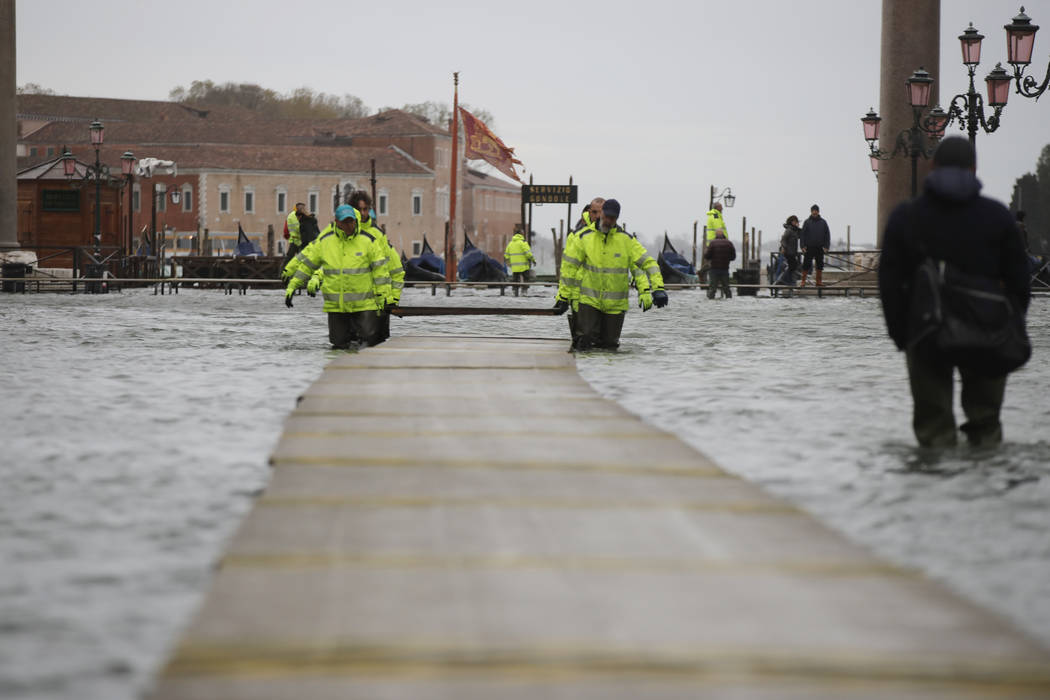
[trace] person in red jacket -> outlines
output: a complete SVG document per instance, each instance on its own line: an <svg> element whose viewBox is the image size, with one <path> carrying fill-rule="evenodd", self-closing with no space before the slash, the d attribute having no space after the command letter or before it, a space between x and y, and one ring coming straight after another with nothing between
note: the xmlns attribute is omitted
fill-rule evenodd
<svg viewBox="0 0 1050 700"><path fill-rule="evenodd" d="M732 294L729 285L729 263L736 258L736 252L733 243L726 238L724 231L719 230L712 241L708 245L704 253L704 259L708 261L710 265L708 281L707 297L714 300L717 289L722 289L724 298L731 298Z"/></svg>

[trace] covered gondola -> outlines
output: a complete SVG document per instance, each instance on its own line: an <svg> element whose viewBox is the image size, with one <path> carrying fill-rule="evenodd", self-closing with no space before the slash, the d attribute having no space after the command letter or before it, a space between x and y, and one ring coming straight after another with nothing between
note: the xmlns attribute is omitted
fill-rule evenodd
<svg viewBox="0 0 1050 700"><path fill-rule="evenodd" d="M504 263L488 256L473 244L468 237L464 234L464 246L462 256L458 264L458 279L462 281L477 282L503 282L509 280Z"/></svg>
<svg viewBox="0 0 1050 700"><path fill-rule="evenodd" d="M408 259L406 255L402 251L401 258L402 266L405 272L405 282L444 281L445 279L443 274L426 269Z"/></svg>
<svg viewBox="0 0 1050 700"><path fill-rule="evenodd" d="M669 240L666 233L662 251L658 256L658 264L665 283L684 284L694 284L698 282L698 278L695 268L685 257L678 253Z"/></svg>
<svg viewBox="0 0 1050 700"><path fill-rule="evenodd" d="M403 263L406 273L406 281L433 281L445 279L445 263L443 259L436 255L424 235L422 249L420 255L407 260L405 265L403 254Z"/></svg>

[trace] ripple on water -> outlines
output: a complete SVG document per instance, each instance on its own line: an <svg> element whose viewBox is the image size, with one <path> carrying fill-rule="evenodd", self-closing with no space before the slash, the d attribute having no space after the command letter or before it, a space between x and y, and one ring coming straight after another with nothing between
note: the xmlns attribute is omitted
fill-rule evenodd
<svg viewBox="0 0 1050 700"><path fill-rule="evenodd" d="M337 352L330 351L320 303L284 310L278 290L231 298L209 291L187 290L176 296L137 292L99 296L26 295L0 306L0 333L18 333L20 343L0 345L0 361L9 373L0 418L12 437L4 447L19 460L0 462L6 500L0 518L0 560L8 563L0 586L0 695L21 698L63 697L121 699L134 697L198 601L220 547L269 477L267 458L297 397ZM912 446L904 364L885 337L877 300L739 298L714 304L693 292L675 292L666 310L628 314L621 353L580 353L578 370L596 389L657 426L670 430L732 470L787 498L897 563L916 567L1016 621L1046 643L1050 640L1050 444L1043 437L1050 409L1043 395L1050 369L1041 354L1011 380L1003 413L1008 444L988 456L961 451L930 455ZM394 335L491 335L566 338L566 320L554 317L429 318L395 320ZM486 291L455 292L455 305L550 306L549 293L517 298ZM1045 299L1034 301L1031 333L1037 348L1050 346L1050 313ZM424 290L408 289L405 298L413 304L443 304Z"/></svg>

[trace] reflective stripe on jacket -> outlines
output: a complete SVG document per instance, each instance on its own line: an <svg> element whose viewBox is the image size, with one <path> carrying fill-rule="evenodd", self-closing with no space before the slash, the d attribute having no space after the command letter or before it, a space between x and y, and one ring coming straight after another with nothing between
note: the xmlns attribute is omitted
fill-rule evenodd
<svg viewBox="0 0 1050 700"><path fill-rule="evenodd" d="M381 309L391 292L386 271L387 259L386 246L379 244L371 234L357 231L353 236L347 236L334 224L330 224L317 239L296 255L297 266L288 285L287 291L293 291L307 284L313 274L319 270L323 273L320 289L324 300L324 312L354 312Z"/></svg>
<svg viewBox="0 0 1050 700"><path fill-rule="evenodd" d="M293 209L286 218L286 224L289 235L289 243L297 246L301 245L300 227L300 223L295 210Z"/></svg>
<svg viewBox="0 0 1050 700"><path fill-rule="evenodd" d="M528 271L534 258L529 245L522 234L516 233L512 237L506 247L504 257L510 267L512 273L518 273Z"/></svg>
<svg viewBox="0 0 1050 700"><path fill-rule="evenodd" d="M664 283L657 263L637 240L616 226L606 233L587 226L566 247L563 257L559 295L566 292L561 298L568 300L575 299L604 313L617 313L626 311L629 305L630 275L632 268L641 268L635 279L639 291L662 290Z"/></svg>

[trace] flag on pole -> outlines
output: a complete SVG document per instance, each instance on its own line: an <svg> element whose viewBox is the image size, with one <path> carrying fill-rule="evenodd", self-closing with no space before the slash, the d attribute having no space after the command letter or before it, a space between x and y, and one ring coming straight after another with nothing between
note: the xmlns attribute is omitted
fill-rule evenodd
<svg viewBox="0 0 1050 700"><path fill-rule="evenodd" d="M498 170L521 183L513 165L522 165L521 161L514 156L514 149L507 146L480 120L460 106L459 111L462 117L466 140L465 145L465 159L480 159L486 161Z"/></svg>

